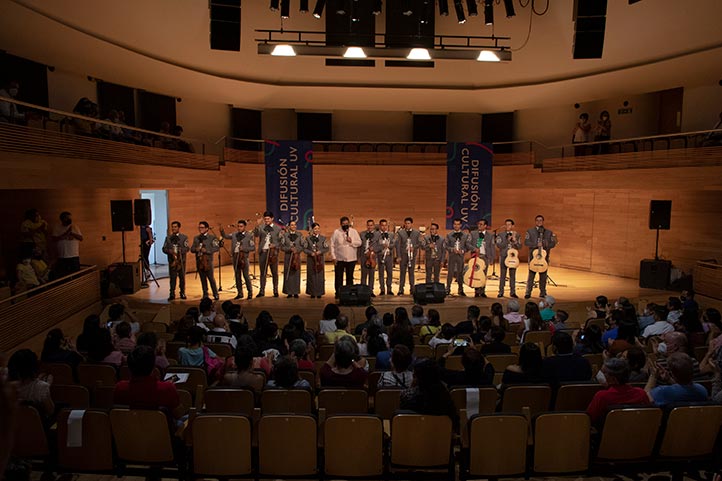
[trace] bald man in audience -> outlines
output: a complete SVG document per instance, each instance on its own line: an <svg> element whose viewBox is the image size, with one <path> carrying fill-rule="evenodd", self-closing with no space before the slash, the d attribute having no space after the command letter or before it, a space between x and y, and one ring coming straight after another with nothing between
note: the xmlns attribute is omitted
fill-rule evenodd
<svg viewBox="0 0 722 481"><path fill-rule="evenodd" d="M688 353L688 340L686 334L676 331L664 333L661 337L662 342L658 344L653 340L654 352L656 353L657 365L666 370L669 357L676 353ZM693 377L697 378L701 376L700 367L700 363L692 356L691 360L693 367ZM659 379L660 385L665 383L665 379Z"/></svg>

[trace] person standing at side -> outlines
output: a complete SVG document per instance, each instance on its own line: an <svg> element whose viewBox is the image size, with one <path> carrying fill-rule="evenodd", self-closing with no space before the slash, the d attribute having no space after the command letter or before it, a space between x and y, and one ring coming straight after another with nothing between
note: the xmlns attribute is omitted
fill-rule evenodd
<svg viewBox="0 0 722 481"><path fill-rule="evenodd" d="M421 247L425 250L425 261L426 277L425 281L428 283L432 282L439 283L441 266L444 260L446 252L444 245L444 239L438 233L439 225L435 223L431 223L429 230L429 234L422 237Z"/></svg>
<svg viewBox="0 0 722 481"><path fill-rule="evenodd" d="M517 268L507 268L506 263L509 250L512 248L517 250L521 248L521 241L520 234L514 231L514 223L513 219L505 219L505 231L497 234L496 243L499 246L500 268L499 293L497 297L501 298L504 297L504 290L507 272L509 273L509 285L510 297L517 298L515 290L515 281Z"/></svg>
<svg viewBox="0 0 722 481"><path fill-rule="evenodd" d="M344 216L340 218L340 227L332 234L330 246L331 258L335 265L335 298L339 297L341 288L344 284L344 274L345 276L345 285L349 286L353 285L353 271L358 259L357 250L362 244L361 238L356 230L350 226L350 221L348 217Z"/></svg>
<svg viewBox="0 0 722 481"><path fill-rule="evenodd" d="M462 225L461 219L457 218L453 220L453 231L447 234L445 242L447 253L448 266L446 288L446 294L450 295L452 281L456 279L458 286L458 295L465 297L463 279L464 255L471 247L469 234L464 233L461 229Z"/></svg>
<svg viewBox="0 0 722 481"><path fill-rule="evenodd" d="M209 224L205 221L200 221L198 225L199 235L195 236L190 250L196 255L196 261L197 271L200 277L203 293L203 297L208 297L208 282L210 284L214 299L218 300L219 296L213 271L213 259L214 255L220 248L219 242L215 235L209 233Z"/></svg>
<svg viewBox="0 0 722 481"><path fill-rule="evenodd" d="M71 274L80 270L79 249L79 243L83 240L83 236L79 228L72 222L72 213L65 211L59 215L60 225L55 226L52 233L52 240L56 242L58 256L52 278L56 279Z"/></svg>
<svg viewBox="0 0 722 481"><path fill-rule="evenodd" d="M529 248L529 258L531 262L533 251L538 248L543 248L546 252L546 262L549 263L550 255L550 250L555 247L557 243L557 239L554 233L544 227L544 215L537 215L535 219L535 226L527 231L524 244ZM548 274L548 270L539 273L539 281L540 297L544 297L547 295L546 286ZM530 269L528 275L525 299L530 299L534 284L536 273Z"/></svg>
<svg viewBox="0 0 722 481"><path fill-rule="evenodd" d="M375 249L378 261L379 280L380 290L380 295L393 295L392 288L393 269L394 259L394 250L396 241L396 237L393 233L389 232L389 225L386 219L379 220L379 234Z"/></svg>
<svg viewBox="0 0 722 481"><path fill-rule="evenodd" d="M298 298L300 293L301 273L300 255L302 250L302 236L297 230L297 223L294 221L290 221L287 227L287 231L281 233L280 246L284 253L284 265L283 288L282 292L287 295L287 298Z"/></svg>
<svg viewBox="0 0 722 481"><path fill-rule="evenodd" d="M247 222L242 219L237 222L237 232L232 234L227 234L221 227L221 233L224 239L232 239L231 250L233 258L234 273L237 295L233 300L243 299L243 286L244 280L247 291L247 299L252 299L252 286L249 273L249 266L250 262L249 255L255 248L253 237L252 233L246 232Z"/></svg>
<svg viewBox="0 0 722 481"><path fill-rule="evenodd" d="M325 261L324 257L329 248L328 242L324 236L320 235L320 224L313 222L311 232L307 238L303 240L302 248L307 257L307 282L306 293L313 298L321 298L325 293Z"/></svg>
<svg viewBox="0 0 722 481"><path fill-rule="evenodd" d="M488 225L487 220L482 219L477 222L477 230L470 232L470 242L472 247L471 252L477 255L485 262L484 275L486 275L488 268L494 261L495 255L494 236L492 232L488 230ZM486 298L485 287L475 288L475 297L481 297Z"/></svg>
<svg viewBox="0 0 722 481"><path fill-rule="evenodd" d="M260 289L257 297L264 297L268 270L270 266L272 276L273 288L273 293L274 297L278 297L278 250L280 243L281 228L273 222L274 217L272 212L266 211L253 232L254 237L258 238L257 244L258 248L260 271Z"/></svg>
<svg viewBox="0 0 722 481"><path fill-rule="evenodd" d="M165 238L162 250L168 257L170 284L170 292L168 300L175 300L175 292L176 284L179 283L180 299L186 299L185 284L186 256L190 248L187 235L180 233L181 224L178 220L171 222L171 234Z"/></svg>
<svg viewBox="0 0 722 481"><path fill-rule="evenodd" d="M374 263L378 264L378 258L375 252L376 245L380 234L377 232L374 220L370 219L366 223L366 231L361 235L362 241L362 245L359 249L358 257L361 267L361 284L370 287L372 297L375 297L374 291L375 271L375 267Z"/></svg>
<svg viewBox="0 0 722 481"><path fill-rule="evenodd" d="M147 287L147 283L150 271L149 257L151 246L155 243L155 238L151 225L144 225L140 227L140 239L141 241L140 246L142 262L142 267L141 286Z"/></svg>
<svg viewBox="0 0 722 481"><path fill-rule="evenodd" d="M405 291L406 276L408 272L410 293L413 293L414 281L414 272L421 239L421 235L419 231L413 228L413 219L407 216L404 220L404 228L397 233L397 240L396 245L397 255L400 265L400 275L398 296L404 295Z"/></svg>

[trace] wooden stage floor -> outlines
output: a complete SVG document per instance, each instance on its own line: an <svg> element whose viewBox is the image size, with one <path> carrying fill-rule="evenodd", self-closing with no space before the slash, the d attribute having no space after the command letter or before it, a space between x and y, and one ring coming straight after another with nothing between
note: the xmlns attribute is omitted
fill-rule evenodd
<svg viewBox="0 0 722 481"><path fill-rule="evenodd" d="M628 297L634 302L665 302L669 296L679 294L674 292L640 288L637 280L556 267L552 267L548 273L557 285L549 283L546 292L556 298L556 308L567 310L573 319L585 320L586 309L597 295L605 295L612 300L620 296ZM326 270L326 295L320 299L313 299L302 293L298 299L288 299L282 293L282 275L279 275L279 298L273 298L270 275L266 283L266 297L238 301L243 307L245 316L252 324L259 311L268 310L280 325L284 325L291 315L300 314L306 321L309 327L316 328L325 304L334 302L333 266L328 264ZM159 288L151 281L149 287L126 297L134 306L146 309L160 308L162 304L169 307L169 318L173 320L180 318L188 307L197 306L202 294L200 279L195 277L195 272L186 276L186 293L189 299L168 302L169 282L167 278L158 280ZM507 284L506 298L497 299L499 279L489 279L486 290L489 298L473 298L473 289L465 288L468 297L450 296L441 304L428 304L425 308L434 308L440 311L442 322L456 323L464 319L469 305L475 304L481 307L484 316L493 302L500 302L504 305L509 301ZM372 303L380 313L391 312L400 305L409 309L414 304L412 296L408 294L401 296L378 296L378 279L376 279L375 294ZM233 299L237 293L234 286L232 266L224 266L221 273L222 287L220 294L220 302ZM353 325L364 321L364 307L342 307L342 311L349 316ZM523 296L526 285L516 282L522 312L525 301ZM528 273L526 265L518 269L517 278L525 281ZM259 279L252 279L254 295L258 293ZM531 301L539 301L539 291L535 288L532 293ZM303 267L301 291L305 291L305 266ZM425 272L416 270L416 278L423 281ZM358 266L355 273L355 281L359 282L360 272ZM398 292L398 280L393 283L393 291ZM446 272L442 270L442 282L444 282ZM393 277L399 278L396 269ZM457 291L452 284L452 294ZM218 283L218 268L215 272Z"/></svg>

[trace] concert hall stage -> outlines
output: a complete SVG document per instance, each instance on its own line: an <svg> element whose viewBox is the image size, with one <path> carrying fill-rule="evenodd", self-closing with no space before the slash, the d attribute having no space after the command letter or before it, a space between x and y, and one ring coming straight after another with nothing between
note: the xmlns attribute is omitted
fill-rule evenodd
<svg viewBox="0 0 722 481"><path fill-rule="evenodd" d="M552 267L549 273L556 286L550 280L546 291L556 299L556 308L567 310L573 320L586 320L586 309L597 295L605 295L611 300L621 296L629 297L634 303L641 301L666 302L668 296L680 294L668 291L640 288L638 280L556 267ZM288 299L282 292L282 274L279 283L279 298L273 298L270 275L267 282L265 297L239 301L243 307L245 316L252 325L259 310L269 310L279 325L283 325L292 314L300 314L310 328L316 328L324 307L327 303L334 302L333 266L328 264L326 270L326 295L320 299L313 299L302 293L298 299ZM133 306L140 309L155 310L163 304L169 305L168 319L175 320L180 318L188 307L197 306L202 294L199 278L193 273L186 275L186 288L187 300L175 300L169 303L167 299L169 282L168 278L158 279L159 288L151 280L149 287L126 297ZM473 289L466 287L465 291L468 297L451 296L446 298L443 304L427 304L424 309L435 308L440 312L442 321L454 324L464 319L468 305L476 304L481 307L482 315L487 314L492 303L501 302L504 306L509 300L507 282L506 298L500 299L496 298L499 283L498 279L490 279L487 284L487 298L473 298ZM403 296L377 296L371 300L380 313L391 312L400 305L410 309L414 302L408 293ZM221 275L222 281L221 302L235 297L232 266L223 266ZM348 314L353 325L364 321L364 307L342 307L342 312ZM526 301L523 297L526 284L517 282L517 290L522 312ZM517 278L525 281L528 273L526 266L521 266L518 271ZM259 278L253 279L254 297L258 292ZM539 301L538 289L534 288L531 301ZM393 290L397 293L398 287L396 269ZM304 265L301 289L305 290L305 269ZM416 278L423 281L424 274L422 270L417 272ZM360 272L357 267L355 280L359 280ZM456 293L456 286L452 284L452 293ZM444 281L446 272L442 270L442 281ZM378 279L376 279L376 292L378 295ZM218 283L218 268L215 272Z"/></svg>

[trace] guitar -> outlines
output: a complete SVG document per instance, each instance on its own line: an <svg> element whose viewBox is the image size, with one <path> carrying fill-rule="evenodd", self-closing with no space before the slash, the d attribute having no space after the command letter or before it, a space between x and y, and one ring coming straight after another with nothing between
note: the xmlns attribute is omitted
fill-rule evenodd
<svg viewBox="0 0 722 481"><path fill-rule="evenodd" d="M529 270L533 272L539 273L546 272L549 266L546 260L547 252L542 245L538 245L538 247L532 251L531 259L529 261Z"/></svg>
<svg viewBox="0 0 722 481"><path fill-rule="evenodd" d="M486 276L484 273L486 266L485 260L477 255L473 255L467 263L467 265L464 271L463 280L465 284L472 288L480 288L485 286L487 281Z"/></svg>
<svg viewBox="0 0 722 481"><path fill-rule="evenodd" d="M508 268L518 268L520 263L518 255L518 250L510 246L507 251L507 256L505 259L505 266Z"/></svg>

